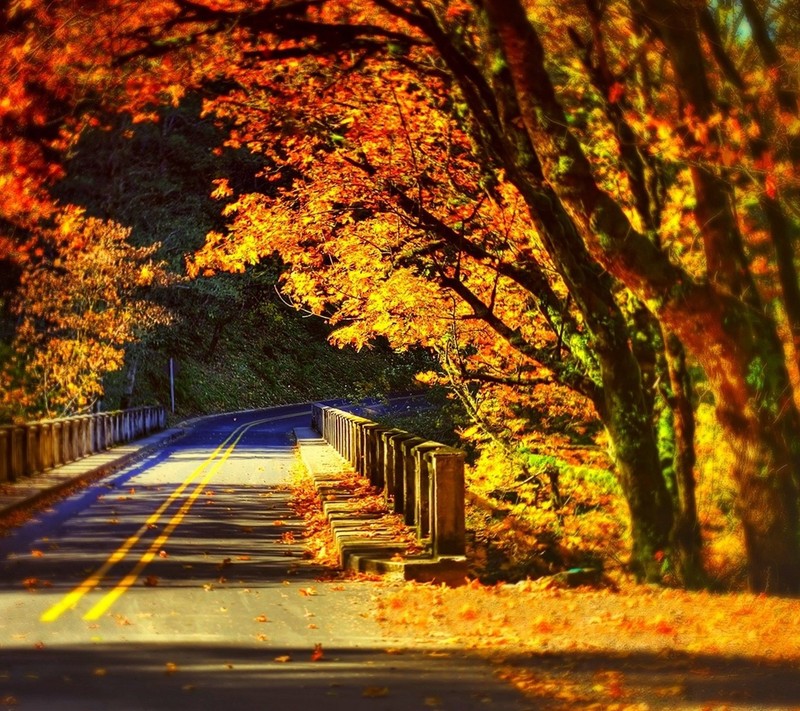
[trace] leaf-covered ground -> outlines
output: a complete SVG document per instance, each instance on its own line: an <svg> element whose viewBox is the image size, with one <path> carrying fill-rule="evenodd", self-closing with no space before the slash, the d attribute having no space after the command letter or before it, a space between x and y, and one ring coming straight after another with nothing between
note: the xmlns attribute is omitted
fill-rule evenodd
<svg viewBox="0 0 800 711"><path fill-rule="evenodd" d="M636 585L622 579L602 589L560 587L553 576L510 584L484 585L474 580L460 587L383 582L376 587L374 614L390 637L406 637L408 645L426 647L434 655L481 654L495 667L496 674L517 687L539 709L669 709L716 711L727 709L800 709L800 601L741 593L718 594ZM293 480L295 509L305 518L308 554L329 565L334 565L327 527L318 507L316 495L302 471ZM388 649L390 653L402 653L402 649Z"/></svg>
<svg viewBox="0 0 800 711"><path fill-rule="evenodd" d="M378 598L378 616L389 632L399 628L448 654L466 650L486 655L496 667L496 673L518 687L542 709L800 709L800 601L742 594L717 595L636 586L620 591L552 588L530 581L510 585L484 586L474 583L456 589L411 583Z"/></svg>

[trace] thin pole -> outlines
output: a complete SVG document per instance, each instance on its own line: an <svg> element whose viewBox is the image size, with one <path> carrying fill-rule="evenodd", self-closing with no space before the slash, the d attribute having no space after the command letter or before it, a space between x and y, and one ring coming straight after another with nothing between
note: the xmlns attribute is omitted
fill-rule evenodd
<svg viewBox="0 0 800 711"><path fill-rule="evenodd" d="M174 359L170 356L169 363L170 386L171 404L171 411L174 415L175 409L175 400L174 377Z"/></svg>

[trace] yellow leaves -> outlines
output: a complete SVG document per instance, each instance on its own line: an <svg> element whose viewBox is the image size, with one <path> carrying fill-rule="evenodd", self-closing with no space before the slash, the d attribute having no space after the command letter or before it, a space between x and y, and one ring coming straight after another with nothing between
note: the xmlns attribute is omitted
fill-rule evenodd
<svg viewBox="0 0 800 711"><path fill-rule="evenodd" d="M164 266L153 261L152 256L158 247L136 248L127 243L129 230L115 223L85 217L81 209L67 207L59 216L53 229L47 236L49 240L48 254L36 263L27 265L14 305L21 319L13 346L22 367L6 372L17 392L13 403L4 395L2 404L35 415L69 414L80 410L102 395L104 374L121 368L124 360L124 346L151 326L169 321L165 310L137 298L143 288L165 280Z"/></svg>
<svg viewBox="0 0 800 711"><path fill-rule="evenodd" d="M141 267L137 280L137 284L140 286L150 286L153 282L156 272L150 264L146 264Z"/></svg>
<svg viewBox="0 0 800 711"><path fill-rule="evenodd" d="M210 196L215 199L221 199L231 197L233 194L233 190L230 186L228 180L224 178L220 178L212 181L216 188L211 192Z"/></svg>

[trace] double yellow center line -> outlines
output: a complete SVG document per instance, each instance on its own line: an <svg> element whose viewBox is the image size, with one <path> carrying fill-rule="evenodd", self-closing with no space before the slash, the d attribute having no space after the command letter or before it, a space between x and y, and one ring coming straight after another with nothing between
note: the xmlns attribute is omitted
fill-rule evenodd
<svg viewBox="0 0 800 711"><path fill-rule="evenodd" d="M109 592L83 616L83 620L95 620L102 616L124 592L134 584L144 569L154 558L183 519L211 479L229 457L247 431L260 424L296 417L298 413L261 419L238 426L183 482L159 507L136 532L124 541L101 566L56 604L43 613L39 619L43 622L53 622L66 611L74 608L83 597L103 581L112 567L123 560L147 531L157 524L165 512L184 492L197 477L213 464L185 500L178 511L174 514L131 571Z"/></svg>

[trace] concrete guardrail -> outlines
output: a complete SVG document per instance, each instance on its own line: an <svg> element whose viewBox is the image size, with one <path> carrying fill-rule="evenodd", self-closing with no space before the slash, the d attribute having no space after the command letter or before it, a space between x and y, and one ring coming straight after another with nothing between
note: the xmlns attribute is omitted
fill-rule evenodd
<svg viewBox="0 0 800 711"><path fill-rule="evenodd" d="M464 452L432 442L404 431L382 426L365 418L328 406L315 403L312 407L312 427L351 464L356 471L369 479L371 484L383 491L385 501L391 510L403 515L406 524L416 529L417 536L422 543L430 545L433 556L461 556L465 554L465 507Z"/></svg>
<svg viewBox="0 0 800 711"><path fill-rule="evenodd" d="M23 424L0 427L0 483L17 481L24 477L29 477L107 449L115 445L133 440L162 429L166 426L166 409L159 406L151 406Z"/></svg>

